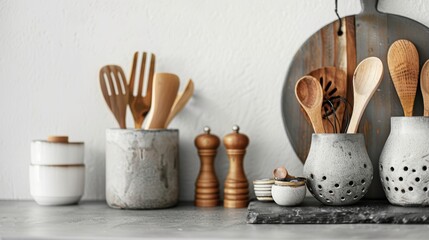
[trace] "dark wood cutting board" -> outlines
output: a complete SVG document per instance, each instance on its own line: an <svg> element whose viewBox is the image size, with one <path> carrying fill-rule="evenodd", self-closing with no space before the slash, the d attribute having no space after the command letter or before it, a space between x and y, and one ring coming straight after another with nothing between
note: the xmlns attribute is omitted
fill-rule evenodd
<svg viewBox="0 0 429 240"><path fill-rule="evenodd" d="M283 207L278 205L273 202L267 202L253 201L248 205L247 223L258 224L344 224L365 223L380 224L384 223L395 224L429 224L429 208L415 207L401 207L392 205L386 200L362 200L355 205L347 206L326 206L316 200L310 197L305 199L304 203L299 206L289 207Z"/></svg>
<svg viewBox="0 0 429 240"><path fill-rule="evenodd" d="M404 17L391 14L377 12L377 1L371 0L362 0L363 11L357 15L343 18L343 31L346 33L341 36L337 36L338 21L331 23L312 35L302 46L295 55L289 67L282 92L282 113L284 125L291 144L300 160L304 163L310 147L312 130L311 125L307 123L305 118L295 97L294 88L296 83L299 78L315 69L326 66L333 66L347 71L347 92L348 100L353 103L352 76L357 63L370 56L378 56L384 64L384 79L368 105L360 123L359 132L364 134L368 152L374 166L374 179L366 197L373 198L385 198L379 177L378 167L379 157L385 142L390 132L390 116L403 116L403 112L388 71L387 64L387 50L392 43L399 39L407 39L413 42L418 49L420 60L420 68L429 57L429 29L423 25L413 20ZM414 116L421 116L423 112L423 102L420 89L418 89L414 109Z"/></svg>

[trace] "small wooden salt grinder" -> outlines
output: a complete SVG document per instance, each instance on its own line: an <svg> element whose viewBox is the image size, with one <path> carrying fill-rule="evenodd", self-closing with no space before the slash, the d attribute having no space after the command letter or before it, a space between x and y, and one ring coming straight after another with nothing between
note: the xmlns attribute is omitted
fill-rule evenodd
<svg viewBox="0 0 429 240"><path fill-rule="evenodd" d="M204 133L200 135L195 138L195 145L197 148L201 163L199 175L198 175L195 186L195 206L200 207L214 207L219 205L219 183L215 173L214 162L217 150L220 144L220 139L215 135L210 134L210 127L204 127Z"/></svg>
<svg viewBox="0 0 429 240"><path fill-rule="evenodd" d="M228 134L224 138L224 143L229 160L230 164L228 173L227 177L225 181L224 190L224 208L243 208L247 207L249 198L248 183L244 170L243 166L243 162L246 149L249 143L249 138L245 135L239 133L239 126L235 125L233 127L233 133Z"/></svg>

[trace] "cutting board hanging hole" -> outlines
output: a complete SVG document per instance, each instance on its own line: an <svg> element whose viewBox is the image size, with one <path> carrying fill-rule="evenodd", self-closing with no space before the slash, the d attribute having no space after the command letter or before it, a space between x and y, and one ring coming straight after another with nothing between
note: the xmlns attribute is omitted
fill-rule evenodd
<svg viewBox="0 0 429 240"><path fill-rule="evenodd" d="M339 24L338 33L337 31L338 36L342 36L343 34L342 27L342 23L340 15L339 17L338 8L338 0L335 0L335 10L334 10L338 18Z"/></svg>

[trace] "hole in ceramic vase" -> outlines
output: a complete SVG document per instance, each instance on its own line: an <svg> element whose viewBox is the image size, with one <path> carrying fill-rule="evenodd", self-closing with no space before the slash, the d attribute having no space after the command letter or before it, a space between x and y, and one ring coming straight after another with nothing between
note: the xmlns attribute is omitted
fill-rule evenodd
<svg viewBox="0 0 429 240"><path fill-rule="evenodd" d="M308 187L309 191L312 192L312 187Z"/></svg>
<svg viewBox="0 0 429 240"><path fill-rule="evenodd" d="M355 200L359 197L357 195L352 198Z"/></svg>
<svg viewBox="0 0 429 240"><path fill-rule="evenodd" d="M349 190L348 189L346 193L348 194L346 195L351 195L351 191Z"/></svg>
<svg viewBox="0 0 429 240"><path fill-rule="evenodd" d="M413 191L413 187L409 187L408 189L409 191Z"/></svg>
<svg viewBox="0 0 429 240"><path fill-rule="evenodd" d="M392 167L389 169L393 172L394 171L394 167Z"/></svg>
<svg viewBox="0 0 429 240"><path fill-rule="evenodd" d="M318 185L318 189L321 190L322 188L322 186L320 185Z"/></svg>
<svg viewBox="0 0 429 240"><path fill-rule="evenodd" d="M412 172L416 172L416 170L414 169L412 169Z"/></svg>
<svg viewBox="0 0 429 240"><path fill-rule="evenodd" d="M322 197L323 199L323 194L321 193L320 192L319 197Z"/></svg>
<svg viewBox="0 0 429 240"><path fill-rule="evenodd" d="M352 182L351 180L349 183L350 186L353 186L354 184L353 180Z"/></svg>
<svg viewBox="0 0 429 240"><path fill-rule="evenodd" d="M403 178L401 177L399 177L399 181L403 181Z"/></svg>
<svg viewBox="0 0 429 240"><path fill-rule="evenodd" d="M366 182L365 179L362 179L361 182L363 184L367 183Z"/></svg>
<svg viewBox="0 0 429 240"><path fill-rule="evenodd" d="M390 187L387 187L388 191L392 190L390 188Z"/></svg>
<svg viewBox="0 0 429 240"><path fill-rule="evenodd" d="M408 171L408 167L406 165L403 169L404 171Z"/></svg>
<svg viewBox="0 0 429 240"><path fill-rule="evenodd" d="M419 182L420 180L420 178L418 177L414 179L416 180L414 181Z"/></svg>
<svg viewBox="0 0 429 240"><path fill-rule="evenodd" d="M366 189L364 188L362 188L362 192L364 193Z"/></svg>
<svg viewBox="0 0 429 240"><path fill-rule="evenodd" d="M364 168L367 168L367 166L368 165L364 164Z"/></svg>
<svg viewBox="0 0 429 240"><path fill-rule="evenodd" d="M423 166L422 169L424 171L428 170L427 169L427 166Z"/></svg>
<svg viewBox="0 0 429 240"><path fill-rule="evenodd" d="M401 189L401 192L404 193L405 193L405 189Z"/></svg>
<svg viewBox="0 0 429 240"><path fill-rule="evenodd" d="M424 186L423 191L427 192L425 191L428 191L428 189L429 188L425 187Z"/></svg>
<svg viewBox="0 0 429 240"><path fill-rule="evenodd" d="M326 180L327 179L325 175L324 177L323 175L322 180Z"/></svg>
<svg viewBox="0 0 429 240"><path fill-rule="evenodd" d="M345 201L345 197L341 197L341 201Z"/></svg>
<svg viewBox="0 0 429 240"><path fill-rule="evenodd" d="M383 167L380 163L380 169L383 170Z"/></svg>
<svg viewBox="0 0 429 240"><path fill-rule="evenodd" d="M339 184L337 182L334 186L337 188L339 188Z"/></svg>
<svg viewBox="0 0 429 240"><path fill-rule="evenodd" d="M396 187L393 189L396 191L398 191L398 188Z"/></svg>
<svg viewBox="0 0 429 240"><path fill-rule="evenodd" d="M312 174L310 174L310 178L313 179L314 179L314 175Z"/></svg>
<svg viewBox="0 0 429 240"><path fill-rule="evenodd" d="M389 178L388 177L384 178L387 180L385 181L389 181Z"/></svg>
<svg viewBox="0 0 429 240"><path fill-rule="evenodd" d="M329 199L325 199L327 203L330 203L331 201Z"/></svg>
<svg viewBox="0 0 429 240"><path fill-rule="evenodd" d="M329 190L329 193L332 195L334 195L334 192L331 190Z"/></svg>

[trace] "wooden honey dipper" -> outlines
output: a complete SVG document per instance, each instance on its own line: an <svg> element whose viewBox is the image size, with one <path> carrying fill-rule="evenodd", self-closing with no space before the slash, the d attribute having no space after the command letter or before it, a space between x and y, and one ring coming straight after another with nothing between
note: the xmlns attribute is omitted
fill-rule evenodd
<svg viewBox="0 0 429 240"><path fill-rule="evenodd" d="M217 150L220 144L220 139L216 135L210 134L210 127L204 127L204 133L199 135L195 139L195 145L197 148L201 163L199 175L198 175L195 186L195 206L200 207L214 207L219 205L219 183L215 173L214 162Z"/></svg>
<svg viewBox="0 0 429 240"><path fill-rule="evenodd" d="M227 177L225 181L224 190L224 208L244 208L248 206L249 197L248 182L244 170L243 166L244 156L246 152L246 148L249 143L249 138L245 135L239 133L239 126L235 125L233 127L233 133L228 134L224 138L224 143L229 160L230 164L228 173Z"/></svg>

